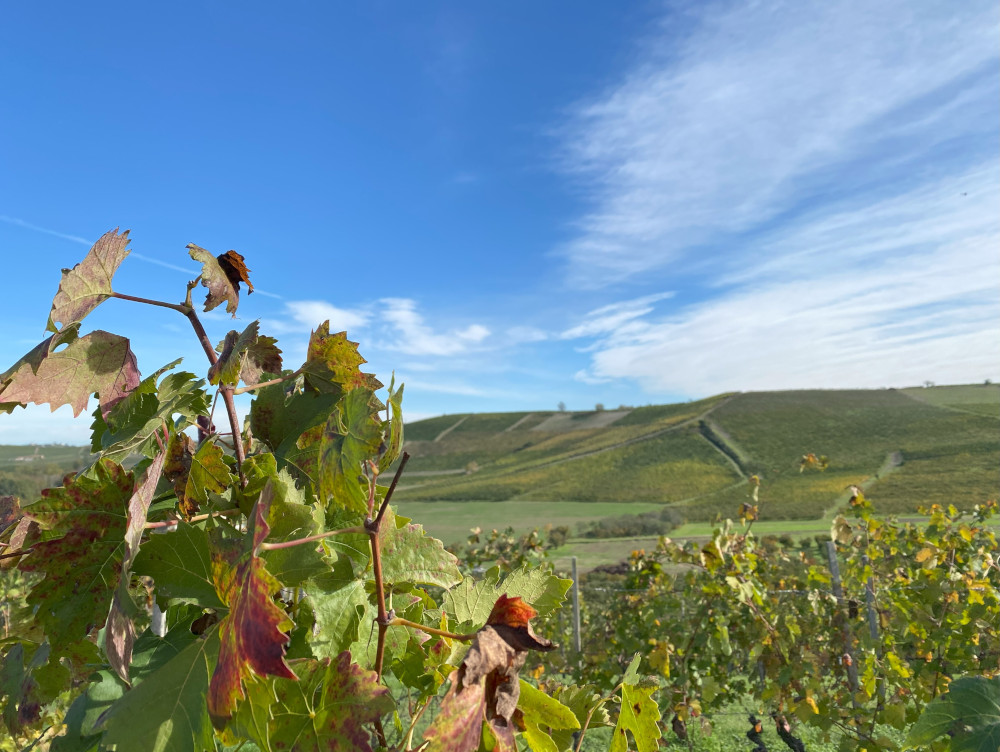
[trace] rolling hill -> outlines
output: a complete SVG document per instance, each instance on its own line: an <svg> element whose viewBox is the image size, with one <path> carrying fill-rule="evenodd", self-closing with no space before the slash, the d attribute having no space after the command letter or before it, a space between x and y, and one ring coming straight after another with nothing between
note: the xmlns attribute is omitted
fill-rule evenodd
<svg viewBox="0 0 1000 752"><path fill-rule="evenodd" d="M1000 481L1000 385L973 385L906 389L757 392L720 395L696 402L594 412L550 412L447 415L406 425L406 448L412 458L395 497L421 516L440 502L491 503L500 518L509 510L513 521L523 522L526 516L558 524L563 509L571 520L586 519L585 504L600 505L601 514L648 511L651 505L673 505L691 523L734 514L747 493L746 477L760 475L762 511L767 519L801 520L822 518L847 500L846 486L863 483L880 512L909 513L934 502L965 508L998 496ZM828 469L799 471L800 458L808 452L829 457Z"/></svg>

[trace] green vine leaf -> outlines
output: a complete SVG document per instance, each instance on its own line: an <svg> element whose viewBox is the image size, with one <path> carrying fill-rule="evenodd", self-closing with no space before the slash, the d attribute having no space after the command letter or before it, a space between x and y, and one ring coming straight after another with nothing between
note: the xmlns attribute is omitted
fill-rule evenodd
<svg viewBox="0 0 1000 752"><path fill-rule="evenodd" d="M407 582L416 584L435 585L447 589L461 582L462 576L457 565L457 557L445 550L441 541L426 534L422 526L410 523L408 519L396 517L394 510L390 506L383 519L379 536L383 558L382 572L385 583L390 584Z"/></svg>
<svg viewBox="0 0 1000 752"><path fill-rule="evenodd" d="M47 531L48 539L34 543L32 552L19 564L22 571L44 574L44 579L33 587L27 597L29 605L37 606L37 617L54 648L58 650L86 637L93 629L104 625L109 612L113 586L117 584L121 573L126 525L126 505L133 492L133 475L109 460L101 460L94 467L94 477L82 475L68 481L64 488L49 489L43 492L43 498L25 510L26 517L34 520Z"/></svg>
<svg viewBox="0 0 1000 752"><path fill-rule="evenodd" d="M114 595L105 633L105 650L111 667L125 682L129 681L129 670L136 633L132 619L135 608L128 590L131 579L131 567L140 547L148 512L162 469L166 455L163 450L145 470L128 503L121 577Z"/></svg>
<svg viewBox="0 0 1000 752"><path fill-rule="evenodd" d="M141 381L139 385L110 410L106 418L96 409L92 429L91 450L119 463L135 453L153 458L159 449L154 435L160 427L166 424L178 432L191 425L195 425L198 416L207 414L210 408L209 399L203 388L206 383L191 373L183 371L163 376L166 371L176 366L181 360L176 360Z"/></svg>
<svg viewBox="0 0 1000 752"><path fill-rule="evenodd" d="M929 744L944 735L952 733L951 752L992 752L1000 748L1000 677L962 677L951 683L947 693L931 701L909 731L906 742L908 748Z"/></svg>
<svg viewBox="0 0 1000 752"><path fill-rule="evenodd" d="M130 252L127 248L129 242L128 231L119 234L117 228L102 235L92 247L82 262L70 269L64 269L59 287L53 302L46 329L54 332L80 321L112 294L111 281L117 269ZM57 321L63 327L56 327Z"/></svg>
<svg viewBox="0 0 1000 752"><path fill-rule="evenodd" d="M284 660L285 647L289 639L285 632L293 625L285 612L271 600L282 585L266 570L264 561L258 555L259 547L269 533L267 521L268 501L263 494L256 505L247 536L242 539L242 551L234 552L230 541L213 536L213 569L217 591L230 610L219 625L220 643L219 659L209 685L208 705L213 724L222 729L230 717L239 698L243 697L242 682L253 674L278 676L290 679L297 678Z"/></svg>
<svg viewBox="0 0 1000 752"><path fill-rule="evenodd" d="M148 576L154 580L157 599L173 599L207 608L221 609L225 607L218 595L214 583L208 537L204 529L180 520L175 531L152 535L141 547L133 565L133 572Z"/></svg>
<svg viewBox="0 0 1000 752"><path fill-rule="evenodd" d="M202 505L208 503L209 493L221 494L231 485L233 477L224 459L225 454L221 448L211 441L205 441L195 449L193 440L186 434L176 432L171 438L168 448L164 474L173 484L179 511L186 517L194 516L199 512Z"/></svg>
<svg viewBox="0 0 1000 752"><path fill-rule="evenodd" d="M213 310L225 301L226 311L234 316L239 304L239 293L238 282L234 282L220 263L218 259L205 249L193 244L188 244L187 248L190 256L193 260L202 264L202 271L200 276L201 284L209 290L203 307L206 312Z"/></svg>
<svg viewBox="0 0 1000 752"><path fill-rule="evenodd" d="M541 569L529 569L525 567L512 572L500 582L498 569L490 570L483 579L466 578L456 587L445 594L442 607L453 619L456 624L484 624L497 600L503 593L513 597L520 597L532 606L540 616L545 616L558 608L572 584L572 580L559 578Z"/></svg>
<svg viewBox="0 0 1000 752"><path fill-rule="evenodd" d="M265 752L294 749L299 752L371 752L373 748L367 726L394 709L386 687L380 685L375 674L351 663L349 653L343 652L332 662L328 659L296 663L296 670L300 677L298 683L275 678L247 683L247 700L241 703L234 720L234 727L242 731Z"/></svg>
<svg viewBox="0 0 1000 752"><path fill-rule="evenodd" d="M33 369L34 362L25 362L9 378L8 382L0 391L0 398L3 402L49 404L53 410L64 404L71 405L76 417L84 410L91 395L98 392L101 412L104 416L140 382L140 375L128 339L101 330L97 330L68 344L64 349L48 353Z"/></svg>
<svg viewBox="0 0 1000 752"><path fill-rule="evenodd" d="M388 388L388 396L386 402L388 430L387 444L385 450L380 457L378 464L380 473L387 471L399 456L403 446L404 426L401 405L404 385L400 385L399 390L395 389L395 380L393 375Z"/></svg>
<svg viewBox="0 0 1000 752"><path fill-rule="evenodd" d="M322 509L317 506L305 503L303 492L295 486L294 481L287 471L283 471L265 485L260 498L268 510L267 521L270 531L267 538L273 543L294 540L317 534L326 528ZM265 551L263 555L268 571L286 587L298 586L309 578L329 571L318 542L280 549Z"/></svg>
<svg viewBox="0 0 1000 752"><path fill-rule="evenodd" d="M362 580L353 580L346 585L335 590L327 591L311 583L307 588L315 619L315 628L308 638L313 654L318 658L333 658L349 648L360 636L361 614L366 612L368 605L368 597Z"/></svg>
<svg viewBox="0 0 1000 752"><path fill-rule="evenodd" d="M123 695L99 718L95 730L104 730L103 747L121 750L148 750L152 752L202 752L215 748L213 730L205 700L210 674L219 654L220 642L217 631L213 629L200 638L195 638L183 649L145 677L140 684Z"/></svg>
<svg viewBox="0 0 1000 752"><path fill-rule="evenodd" d="M374 396L369 390L362 388L350 390L341 400L337 409L328 418L319 442L319 468L318 489L320 497L334 507L360 513L366 512L368 508L367 482L363 475L366 461L376 458L382 438L381 423L373 406Z"/></svg>

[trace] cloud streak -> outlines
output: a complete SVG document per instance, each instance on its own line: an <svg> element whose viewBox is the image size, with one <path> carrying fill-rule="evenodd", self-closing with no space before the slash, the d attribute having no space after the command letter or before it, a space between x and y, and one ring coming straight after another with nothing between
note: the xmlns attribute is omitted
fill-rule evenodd
<svg viewBox="0 0 1000 752"><path fill-rule="evenodd" d="M682 39L671 16L648 42L640 62L622 82L580 108L566 130L565 166L582 182L593 206L580 220L578 236L562 249L572 281L583 287L598 287L679 261L704 244L766 225L779 215L852 182L859 192L913 168L911 163L945 141L994 132L997 11L993 2L970 2L956 5L902 0L874 3L859 1L839 3L768 2L703 5L692 32ZM874 163L885 168L883 177L871 170Z"/></svg>

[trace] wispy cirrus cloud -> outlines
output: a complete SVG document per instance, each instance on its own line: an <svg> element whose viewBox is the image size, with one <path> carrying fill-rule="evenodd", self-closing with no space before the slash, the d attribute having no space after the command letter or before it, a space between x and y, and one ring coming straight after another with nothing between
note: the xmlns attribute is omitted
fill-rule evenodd
<svg viewBox="0 0 1000 752"><path fill-rule="evenodd" d="M818 218L775 232L751 249L757 259L720 281L725 291L666 317L633 319L601 335L593 345L590 365L577 375L585 383L633 378L648 392L702 394L734 390L823 387L874 387L920 383L927 379L949 384L1000 375L996 344L1000 339L1000 299L995 292L1000 273L1000 219L995 210L1000 178L992 167L956 177L931 190L924 187L866 208Z"/></svg>
<svg viewBox="0 0 1000 752"><path fill-rule="evenodd" d="M579 233L561 251L569 264L570 278L581 287L598 287L670 264L691 262L690 252L718 240L759 228L824 196L887 190L941 173L926 162L984 160L993 156L997 89L996 75L998 14L996 3L972 0L961 5L903 0L875 3L856 0L838 3L766 2L698 5L689 34L678 33L677 15L668 15L643 48L639 61L623 81L581 106L565 130L564 166L576 176L591 200L591 209L578 221ZM979 154L955 149L955 142L971 135L979 135Z"/></svg>
<svg viewBox="0 0 1000 752"><path fill-rule="evenodd" d="M383 345L388 349L414 355L449 356L458 354L480 345L491 335L490 329L480 324L471 324L463 328L442 332L435 332L426 324L422 315L418 312L416 301L404 298L388 298L380 301L384 307L380 316L391 331L391 338Z"/></svg>

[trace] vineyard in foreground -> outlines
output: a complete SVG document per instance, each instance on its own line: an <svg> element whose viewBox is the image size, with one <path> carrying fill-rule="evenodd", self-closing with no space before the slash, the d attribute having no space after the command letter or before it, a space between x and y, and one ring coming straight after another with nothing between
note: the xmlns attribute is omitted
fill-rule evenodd
<svg viewBox="0 0 1000 752"><path fill-rule="evenodd" d="M590 575L581 615L589 641L575 650L564 603L573 582L552 572L541 537L486 536L455 556L389 504L406 472L401 415L402 390L363 372L356 344L322 326L311 334L306 362L287 370L275 340L259 332L257 321L213 343L191 299L197 284L208 288L204 308L237 311L241 283L253 290L242 256L188 247L203 270L180 303L147 300L112 289L112 276L128 254L127 232L104 235L78 266L64 272L50 313L47 338L0 376L0 413L28 403L69 404L79 414L96 394L91 465L35 498L0 498L2 584L0 714L8 733L0 748L54 750L455 750L650 750L707 736L713 715L733 710L773 719L740 742L802 749L807 728L810 748L897 749L904 744L984 750L1000 736L1000 666L1000 566L990 522L996 502L974 503L968 513L936 505L924 526L902 525L876 517L860 490L852 498L849 518L835 518L826 561L821 550L790 552L755 538L753 523L771 504L750 461L731 456L733 505L724 509L739 522L721 525L707 543L677 545L664 538L654 550L634 552L624 571ZM176 361L142 379L127 338L100 330L81 335L81 321L108 299L159 306L187 318L210 363L205 377L176 370ZM687 459L695 466L723 433L713 426ZM247 424L237 422L233 396L255 394ZM559 444L553 439L549 464L539 478L551 479ZM738 421L725 431L740 440Z"/></svg>

